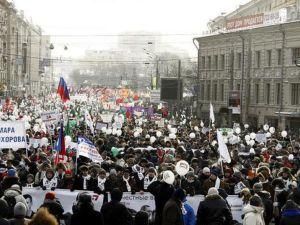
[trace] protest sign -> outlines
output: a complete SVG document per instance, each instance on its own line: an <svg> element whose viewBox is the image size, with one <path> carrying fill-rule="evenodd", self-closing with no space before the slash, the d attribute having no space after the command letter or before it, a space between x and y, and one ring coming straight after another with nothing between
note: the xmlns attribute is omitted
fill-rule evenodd
<svg viewBox="0 0 300 225"><path fill-rule="evenodd" d="M266 143L267 140L266 135L267 134L261 134L257 133L256 136L256 138L255 138L258 143Z"/></svg>
<svg viewBox="0 0 300 225"><path fill-rule="evenodd" d="M77 152L79 157L80 155L86 157L90 159L94 162L96 162L101 163L103 160L101 156L97 150L96 148L91 141L83 137L78 137L78 150Z"/></svg>
<svg viewBox="0 0 300 225"><path fill-rule="evenodd" d="M60 114L55 111L47 111L49 112L45 112L41 113L41 117L42 121L46 124L50 124L57 123L59 121L60 115Z"/></svg>
<svg viewBox="0 0 300 225"><path fill-rule="evenodd" d="M113 116L113 114L101 114L100 116L102 120L104 123L108 123L112 122Z"/></svg>
<svg viewBox="0 0 300 225"><path fill-rule="evenodd" d="M26 134L25 126L25 122L21 121L16 121L6 122L2 121L0 125L0 148L13 148L11 149L25 148L27 147Z"/></svg>
<svg viewBox="0 0 300 225"><path fill-rule="evenodd" d="M96 121L95 130L101 131L103 127L108 128L108 124L107 123L97 122Z"/></svg>
<svg viewBox="0 0 300 225"><path fill-rule="evenodd" d="M76 200L77 195L83 191L75 191L71 192L70 190L58 189L55 190L56 197L60 202L64 208L64 212L67 213L67 212L72 213L72 207ZM32 198L32 203L31 208L33 212L36 212L40 207L43 203L47 191L40 188L28 188L24 187L22 190L22 194L25 195L30 195ZM94 209L97 211L100 211L103 204L103 195L99 195L92 192L84 191L86 192L90 195L92 196L92 200L94 205Z"/></svg>

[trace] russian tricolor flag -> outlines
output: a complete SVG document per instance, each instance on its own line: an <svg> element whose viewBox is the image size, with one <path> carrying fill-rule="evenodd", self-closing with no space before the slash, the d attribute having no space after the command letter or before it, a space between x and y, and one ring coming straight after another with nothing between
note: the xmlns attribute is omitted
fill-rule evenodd
<svg viewBox="0 0 300 225"><path fill-rule="evenodd" d="M61 76L60 81L58 87L57 93L60 95L61 99L64 103L68 100L70 100L69 93L69 89L68 91L67 85L64 79Z"/></svg>

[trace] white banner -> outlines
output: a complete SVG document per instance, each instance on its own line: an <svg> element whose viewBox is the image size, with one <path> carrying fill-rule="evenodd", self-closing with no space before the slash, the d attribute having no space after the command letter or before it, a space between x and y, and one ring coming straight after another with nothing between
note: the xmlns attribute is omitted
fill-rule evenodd
<svg viewBox="0 0 300 225"><path fill-rule="evenodd" d="M137 212L141 210L141 208L143 208L147 206L151 211L155 211L155 202L154 197L152 194L148 193L147 192L142 194L138 193L137 193L133 195L129 192L125 192L121 201L126 207ZM231 208L233 219L239 222L242 222L242 210L243 206L242 199L235 195L230 195L226 198ZM197 195L195 196L189 196L187 197L187 201L191 206L194 210L195 214L197 214L198 209L200 202L204 200L204 196L202 195ZM108 199L110 202L110 195L108 195Z"/></svg>
<svg viewBox="0 0 300 225"><path fill-rule="evenodd" d="M15 149L22 148L26 148L27 146L26 136L25 123L24 121L20 121L6 122L1 121L0 128L0 149L5 148L10 148Z"/></svg>
<svg viewBox="0 0 300 225"><path fill-rule="evenodd" d="M256 134L256 138L255 138L258 143L266 143L267 141L266 134L258 134L260 133Z"/></svg>
<svg viewBox="0 0 300 225"><path fill-rule="evenodd" d="M72 213L72 207L75 202L76 202L76 198L79 193L84 191L75 191L71 192L70 190L58 189L55 190L56 197L62 205L64 209L64 212L67 213L67 212ZM35 213L40 207L44 202L45 194L49 191L45 191L40 188L28 188L24 187L22 190L22 194L24 195L26 194L31 196L33 201L32 202L31 208ZM94 209L98 211L100 211L103 204L103 195L99 195L92 192L87 192L92 196L92 200L94 205Z"/></svg>
<svg viewBox="0 0 300 225"><path fill-rule="evenodd" d="M101 114L100 116L102 120L104 123L108 123L112 122L113 116L113 114Z"/></svg>

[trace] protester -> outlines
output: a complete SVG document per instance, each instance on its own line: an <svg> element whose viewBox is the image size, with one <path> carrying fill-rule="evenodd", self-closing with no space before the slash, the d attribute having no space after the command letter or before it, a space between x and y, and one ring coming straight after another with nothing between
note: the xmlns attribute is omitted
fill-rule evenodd
<svg viewBox="0 0 300 225"><path fill-rule="evenodd" d="M9 224L16 225L27 225L27 224L29 220L28 220L25 218L27 213L27 207L24 203L20 202L18 202L14 207L14 216L13 218L9 220Z"/></svg>
<svg viewBox="0 0 300 225"><path fill-rule="evenodd" d="M112 190L111 195L111 201L107 203L105 203L102 207L101 212L103 216L104 222L105 225L121 225L119 224L126 225L131 225L133 224L133 220L128 210L124 205L120 203L121 200L123 195L121 191L121 190L116 188Z"/></svg>
<svg viewBox="0 0 300 225"><path fill-rule="evenodd" d="M29 221L28 225L59 225L55 217L51 214L49 212L47 209L48 208L40 208L34 216L33 216L32 220Z"/></svg>
<svg viewBox="0 0 300 225"><path fill-rule="evenodd" d="M208 190L208 193L204 201L200 202L197 213L197 225L212 225L217 224L222 225L231 224L232 222L232 214L225 201L219 194L218 189L217 189L213 187Z"/></svg>
<svg viewBox="0 0 300 225"><path fill-rule="evenodd" d="M263 203L260 197L258 196L253 196L250 200L250 204L246 205L243 210L244 219L243 220L243 225L265 225L263 214L264 209L263 207Z"/></svg>
<svg viewBox="0 0 300 225"><path fill-rule="evenodd" d="M0 225L9 225L9 221L7 220L8 212L8 205L6 201L2 199L0 199Z"/></svg>
<svg viewBox="0 0 300 225"><path fill-rule="evenodd" d="M102 225L104 224L102 215L101 213L94 210L94 207L92 201L91 196L85 193L81 193L79 197L77 205L77 209L74 213L71 218L71 224L69 225L79 225L83 224L96 225Z"/></svg>
<svg viewBox="0 0 300 225"><path fill-rule="evenodd" d="M62 206L58 200L56 198L55 192L47 192L45 195L44 203L41 206L41 208L47 208L48 212L55 216L59 224L60 219L62 219L63 217L64 210Z"/></svg>
<svg viewBox="0 0 300 225"><path fill-rule="evenodd" d="M300 220L300 209L299 205L297 205L294 201L290 200L289 199L286 203L282 212L282 216L280 221L280 225L298 225Z"/></svg>
<svg viewBox="0 0 300 225"><path fill-rule="evenodd" d="M177 189L173 194L173 195L166 203L163 209L162 220L162 225L184 225L183 216L182 209L183 211L183 202L185 199L184 189Z"/></svg>

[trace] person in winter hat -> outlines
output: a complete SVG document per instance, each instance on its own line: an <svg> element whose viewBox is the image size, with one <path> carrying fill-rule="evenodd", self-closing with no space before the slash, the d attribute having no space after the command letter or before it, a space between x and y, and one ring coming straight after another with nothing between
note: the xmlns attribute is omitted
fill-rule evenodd
<svg viewBox="0 0 300 225"><path fill-rule="evenodd" d="M193 196L199 194L200 194L200 182L194 174L194 172L190 172L186 175L186 179L183 179L181 185L181 187L185 190L187 195Z"/></svg>
<svg viewBox="0 0 300 225"><path fill-rule="evenodd" d="M25 217L27 213L27 206L21 202L18 202L14 207L14 218L9 221L11 223L9 224L21 225L25 225L29 222L28 221Z"/></svg>
<svg viewBox="0 0 300 225"><path fill-rule="evenodd" d="M43 207L48 209L49 212L56 217L57 221L59 222L62 217L64 210L61 204L56 198L55 192L47 192L45 196L44 202L41 206L41 208Z"/></svg>
<svg viewBox="0 0 300 225"><path fill-rule="evenodd" d="M220 170L217 168L215 168L211 170L211 174L209 178L204 183L202 187L205 194L207 194L209 189L212 187L214 187L218 189L221 188L228 192L229 188L229 185L223 181L218 177L220 174Z"/></svg>
<svg viewBox="0 0 300 225"><path fill-rule="evenodd" d="M9 225L9 221L6 219L8 214L8 205L6 201L2 199L0 199L0 225Z"/></svg>
<svg viewBox="0 0 300 225"><path fill-rule="evenodd" d="M250 199L250 204L246 205L243 209L243 217L244 215L243 221L243 225L265 225L264 219L263 216L264 209L263 207L263 203L260 197L256 195Z"/></svg>
<svg viewBox="0 0 300 225"><path fill-rule="evenodd" d="M297 205L294 201L290 200L289 199L283 209L282 214L281 220L280 221L280 225L298 225L300 220L300 209L299 205Z"/></svg>
<svg viewBox="0 0 300 225"><path fill-rule="evenodd" d="M71 224L69 225L80 225L84 224L95 225L103 225L104 223L102 214L99 212L94 210L94 204L93 206L91 195L90 195L86 193L81 193L78 200L77 205L77 209L73 214L71 218Z"/></svg>
<svg viewBox="0 0 300 225"><path fill-rule="evenodd" d="M40 184L44 191L45 190L50 190L54 191L57 186L58 183L57 178L56 176L55 178L55 174L53 170L54 169L48 168L50 169L47 169L45 177L43 178L41 184Z"/></svg>
<svg viewBox="0 0 300 225"><path fill-rule="evenodd" d="M143 179L143 187L144 191L147 191L149 185L154 182L157 181L157 172L155 168L151 167L150 167L147 172L146 176Z"/></svg>
<svg viewBox="0 0 300 225"><path fill-rule="evenodd" d="M17 186L21 187L21 182L20 184L19 177L18 178L17 173L15 169L8 169L7 174L6 178L5 176L4 178L1 185L2 185L2 190L4 190L4 191L11 187L13 185L19 185Z"/></svg>
<svg viewBox="0 0 300 225"><path fill-rule="evenodd" d="M55 217L51 214L49 212L47 208L40 208L29 223L27 224L30 225L59 225Z"/></svg>
<svg viewBox="0 0 300 225"><path fill-rule="evenodd" d="M23 203L27 208L27 204L25 199L22 194L20 187L18 185L14 185L8 189L4 192L4 196L2 196L2 199L6 201L8 205L8 218L12 218L14 214L14 206L19 202Z"/></svg>
<svg viewBox="0 0 300 225"><path fill-rule="evenodd" d="M213 187L208 190L208 193L204 200L200 202L197 213L197 225L202 225L227 224L232 224L232 214L225 201L219 194L218 189L214 187Z"/></svg>
<svg viewBox="0 0 300 225"><path fill-rule="evenodd" d="M35 187L34 179L34 175L32 174L28 174L27 177L25 187L31 188Z"/></svg>

